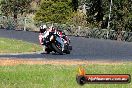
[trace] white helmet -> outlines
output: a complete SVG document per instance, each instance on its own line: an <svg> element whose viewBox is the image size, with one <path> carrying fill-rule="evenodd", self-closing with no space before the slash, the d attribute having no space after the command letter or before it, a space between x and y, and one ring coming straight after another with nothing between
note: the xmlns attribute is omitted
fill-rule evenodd
<svg viewBox="0 0 132 88"><path fill-rule="evenodd" d="M46 29L48 27L46 25L42 25L43 29Z"/></svg>

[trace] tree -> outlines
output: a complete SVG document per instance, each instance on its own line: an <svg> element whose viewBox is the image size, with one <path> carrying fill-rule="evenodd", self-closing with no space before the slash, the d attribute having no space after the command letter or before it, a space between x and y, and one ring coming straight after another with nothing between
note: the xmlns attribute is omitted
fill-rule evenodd
<svg viewBox="0 0 132 88"><path fill-rule="evenodd" d="M132 2L131 0L112 0L113 2L112 8L111 19L109 20L110 22L110 28L113 30L120 31L125 30L130 31L131 27L130 26L132 23L132 14L131 16L132 12L132 9L131 11L132 5L131 6ZM106 0L104 0L103 5L104 8L102 9L105 11L103 11L105 15L105 16L103 17L108 18L109 8L109 6L110 0L109 1L109 2Z"/></svg>
<svg viewBox="0 0 132 88"><path fill-rule="evenodd" d="M71 1L69 0L54 0L46 1L48 0L43 0L38 11L36 12L34 20L36 21L36 25L37 24L41 21L42 22L47 22L62 23L66 23L66 22L71 14L72 14L72 8Z"/></svg>
<svg viewBox="0 0 132 88"><path fill-rule="evenodd" d="M42 0L32 0L38 4L36 5L39 5L41 1Z"/></svg>
<svg viewBox="0 0 132 88"><path fill-rule="evenodd" d="M88 6L87 13L88 19L86 19L90 22L95 22L93 21L98 22L99 22L103 20L103 13L102 0L86 0L86 3L88 3L87 6L88 4L87 8Z"/></svg>
<svg viewBox="0 0 132 88"><path fill-rule="evenodd" d="M79 0L72 0L72 4L74 12L75 11L77 11L79 2L77 1Z"/></svg>
<svg viewBox="0 0 132 88"><path fill-rule="evenodd" d="M132 1L130 0L112 0L113 2L112 9L111 18L110 20L108 19L109 9L110 4L110 0L86 0L86 2L85 2L87 6L87 23L95 24L96 21L97 23L101 22L103 23L103 27L101 28L107 28L108 22L108 21L110 21L110 26L111 29L120 31L123 30L132 31L132 25L131 27L132 21Z"/></svg>
<svg viewBox="0 0 132 88"><path fill-rule="evenodd" d="M76 11L78 12L74 12L72 15L72 18L70 18L69 22L72 22L70 23L76 26L81 26L85 27L87 25L86 16L83 12L82 12Z"/></svg>
<svg viewBox="0 0 132 88"><path fill-rule="evenodd" d="M1 10L3 14L3 15L8 16L13 16L15 20L16 19L17 19L18 14L20 14L27 13L30 9L30 2L31 4L32 0L2 0L0 4L1 4Z"/></svg>

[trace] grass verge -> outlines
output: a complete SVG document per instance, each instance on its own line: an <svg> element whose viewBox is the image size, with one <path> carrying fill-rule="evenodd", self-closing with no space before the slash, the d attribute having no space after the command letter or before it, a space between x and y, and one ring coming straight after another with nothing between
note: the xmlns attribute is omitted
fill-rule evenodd
<svg viewBox="0 0 132 88"><path fill-rule="evenodd" d="M86 84L83 86L78 85L76 82L76 75L78 72L78 65L50 65L46 64L42 65L28 65L20 64L22 65L8 66L0 66L0 87L3 88L132 88L132 83L126 84ZM128 74L132 75L132 63L130 63L126 62L126 63L114 65L109 64L107 65L95 64L91 64L83 65L86 69L86 73L89 74Z"/></svg>
<svg viewBox="0 0 132 88"><path fill-rule="evenodd" d="M34 52L42 50L41 49L41 47L39 45L26 42L19 40L10 39L4 38L0 38L0 53L17 53L30 52Z"/></svg>

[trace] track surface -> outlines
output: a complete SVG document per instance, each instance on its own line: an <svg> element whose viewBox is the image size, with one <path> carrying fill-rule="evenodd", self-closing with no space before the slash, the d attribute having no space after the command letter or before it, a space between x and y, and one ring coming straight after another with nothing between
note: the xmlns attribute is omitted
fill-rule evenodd
<svg viewBox="0 0 132 88"><path fill-rule="evenodd" d="M132 61L132 43L123 42L119 41L104 40L98 39L91 39L80 37L73 37L71 36L70 38L72 43L70 44L73 46L73 50L72 50L71 54L67 55L62 55L48 54L50 55L38 53L30 54L21 54L17 55L13 54L5 55L0 55L0 58L6 57L17 58L22 58L45 59L70 59L75 60L73 59L88 60L104 60L121 61ZM0 29L0 37L11 38L21 40L27 41L33 43L39 44L38 37L38 33L30 32L20 31L8 30Z"/></svg>

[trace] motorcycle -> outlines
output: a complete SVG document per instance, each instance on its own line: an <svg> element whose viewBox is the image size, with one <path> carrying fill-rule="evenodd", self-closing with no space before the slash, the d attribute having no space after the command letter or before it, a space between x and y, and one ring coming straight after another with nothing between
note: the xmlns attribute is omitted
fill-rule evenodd
<svg viewBox="0 0 132 88"><path fill-rule="evenodd" d="M70 44L70 39L66 37L65 36L61 37L60 36L57 32L50 32L46 35L45 33L46 37L43 42L43 46L44 44L46 46L45 50L47 54L48 54L53 51L56 53L60 54L61 55L65 54L63 53L70 54L71 50L72 50L72 46Z"/></svg>

